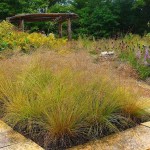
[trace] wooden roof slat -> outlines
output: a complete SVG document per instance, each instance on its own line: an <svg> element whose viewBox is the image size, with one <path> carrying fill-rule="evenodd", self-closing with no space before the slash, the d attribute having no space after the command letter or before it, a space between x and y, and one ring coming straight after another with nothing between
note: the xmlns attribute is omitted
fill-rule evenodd
<svg viewBox="0 0 150 150"><path fill-rule="evenodd" d="M68 18L73 19L79 18L78 17L76 14L72 13L41 13L39 14L26 14L16 15L12 17L10 17L7 19L11 22L17 22L21 20L23 20L27 22L43 21L54 21L56 20L61 21L59 20L64 21L68 19ZM62 19L57 19L60 18Z"/></svg>
<svg viewBox="0 0 150 150"><path fill-rule="evenodd" d="M24 22L34 22L47 21L51 21L58 22L59 26L58 28L59 30L59 36L61 39L62 35L62 23L65 21L67 21L67 25L68 27L67 31L68 35L68 39L70 40L72 39L71 26L71 19L75 19L78 18L78 15L73 13L42 13L38 14L24 14L16 15L12 17L6 18L8 21L15 23L15 22L18 23L19 29L22 29L20 30L24 31Z"/></svg>

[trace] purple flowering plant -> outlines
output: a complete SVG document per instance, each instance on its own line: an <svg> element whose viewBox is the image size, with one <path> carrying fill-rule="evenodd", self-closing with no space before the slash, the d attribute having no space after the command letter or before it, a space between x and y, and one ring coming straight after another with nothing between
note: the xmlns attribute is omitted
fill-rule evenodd
<svg viewBox="0 0 150 150"><path fill-rule="evenodd" d="M150 52L148 47L145 48L144 60L144 64L150 66Z"/></svg>
<svg viewBox="0 0 150 150"><path fill-rule="evenodd" d="M144 50L143 54L139 48L136 53L136 57L139 63L142 63L147 66L150 66L150 51L149 47L145 46L144 45Z"/></svg>

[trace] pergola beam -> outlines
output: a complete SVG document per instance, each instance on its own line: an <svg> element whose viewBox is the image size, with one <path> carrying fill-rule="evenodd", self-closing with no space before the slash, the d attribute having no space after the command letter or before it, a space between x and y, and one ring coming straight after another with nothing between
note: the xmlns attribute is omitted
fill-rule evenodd
<svg viewBox="0 0 150 150"><path fill-rule="evenodd" d="M60 20L65 21L69 18L71 19L75 19L79 17L75 14L73 13L41 13L39 14L30 14L16 15L12 17L7 18L11 21L9 22L15 22L19 20L24 20L26 22L32 22L32 20L38 20L36 21L41 20L39 21L43 20L41 21L50 20L48 21L52 20L56 20L55 19L59 21Z"/></svg>
<svg viewBox="0 0 150 150"><path fill-rule="evenodd" d="M67 30L68 34L68 40L71 40L72 38L71 19L75 19L79 17L75 14L73 13L41 13L39 14L27 14L17 15L12 17L6 18L11 22L17 22L19 25L19 29L22 29L24 32L24 22L34 22L49 21L58 22L58 30L59 36L61 39L62 35L62 26L63 22L67 21L67 26L68 26Z"/></svg>

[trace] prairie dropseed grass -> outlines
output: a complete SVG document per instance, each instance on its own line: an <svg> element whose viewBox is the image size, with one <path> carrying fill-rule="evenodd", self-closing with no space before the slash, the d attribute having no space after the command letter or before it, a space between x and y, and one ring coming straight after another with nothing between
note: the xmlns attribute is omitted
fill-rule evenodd
<svg viewBox="0 0 150 150"><path fill-rule="evenodd" d="M36 59L36 55L28 56L28 59L23 60L20 63L19 58L13 65L11 60L6 60L8 63L4 63L0 70L0 102L2 111L0 111L3 120L19 131L26 134L34 139L38 143L47 149L61 149L85 142L86 141L107 135L133 126L140 122L150 119L149 113L146 109L150 106L145 102L138 100L138 97L114 82L101 72L96 64L89 63L89 58L83 57L84 53L75 53L68 56L60 56L57 54L46 55L48 54L39 55ZM37 139L37 135L43 138L43 142L41 144ZM5 69L9 66L9 70Z"/></svg>

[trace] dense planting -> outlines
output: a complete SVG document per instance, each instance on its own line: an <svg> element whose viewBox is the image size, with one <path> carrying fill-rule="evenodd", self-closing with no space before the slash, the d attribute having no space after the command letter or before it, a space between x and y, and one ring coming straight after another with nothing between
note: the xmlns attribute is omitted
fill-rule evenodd
<svg viewBox="0 0 150 150"><path fill-rule="evenodd" d="M114 52L115 56L119 58L119 60L126 62L127 62L136 70L139 75L140 80L141 79L145 79L149 77L150 77L150 37L148 33L147 35L142 37L138 35L129 34L124 37L125 38L113 39L102 39L95 41L95 39L91 40L90 40L87 38L79 38L77 42L76 40L75 43L72 43L71 50L84 50L89 52L95 59L97 62L100 58L101 54L101 52L107 51L108 53L109 51Z"/></svg>
<svg viewBox="0 0 150 150"><path fill-rule="evenodd" d="M44 54L40 56L33 55L32 58L28 56L20 58L7 60L0 64L0 98L1 110L0 114L4 121L27 136L28 136L47 149L60 149L82 143L91 139L96 138L131 127L142 121L149 120L149 115L148 110L149 106L146 102L140 101L137 96L113 82L105 76L103 76L97 65L89 62L90 60L86 55L76 54L66 57L51 53L52 54Z"/></svg>
<svg viewBox="0 0 150 150"><path fill-rule="evenodd" d="M0 114L1 119L26 136L32 139L42 146L47 149L61 149L66 148L89 141L89 140L97 138L132 127L139 123L150 119L149 109L150 105L144 100L140 100L138 96L120 85L113 79L106 76L106 71L102 71L100 65L98 65L100 59L106 59L100 55L102 51L114 51L114 56L107 57L105 58L116 59L120 62L123 61L127 62L135 68L139 74L140 78L144 79L150 76L150 56L149 52L150 38L149 34L146 36L142 37L130 34L121 39L110 39L90 40L87 38L80 38L76 41L68 42L62 39L56 39L52 33L48 36L38 33L25 33L15 30L14 26L4 21L5 22L0 23L0 58L3 60L0 60L0 102L1 109ZM10 52L11 55L10 59L6 59ZM31 53L34 49L35 53ZM15 54L19 51L19 55Z"/></svg>
<svg viewBox="0 0 150 150"><path fill-rule="evenodd" d="M120 55L121 59L127 61L136 69L140 76L140 78L145 79L148 77L150 77L150 37L148 35L142 38L138 36L129 35L122 43L122 48L120 52Z"/></svg>
<svg viewBox="0 0 150 150"><path fill-rule="evenodd" d="M64 39L56 39L54 35L52 34L51 34L47 36L40 33L30 33L32 34L22 32L15 30L14 26L11 24L4 21L4 22L0 23L0 51L3 52L3 51L7 53L8 49L10 53L20 52L29 53L36 50L36 52L38 48L43 49L55 51L59 52L60 54L64 54L69 52L76 51L84 50L87 51L96 58L98 59L102 51L114 51L117 56L122 60L124 61L128 61L137 71L139 73L139 77L142 79L146 79L146 78L150 77L150 44L150 38L149 34L143 37L137 36L139 35L134 35L130 34L125 36L124 38L114 39L103 39L95 41L95 39L91 40L87 38L80 38L76 41L71 42L73 43L69 43Z"/></svg>
<svg viewBox="0 0 150 150"><path fill-rule="evenodd" d="M5 21L4 21L0 23L0 51L8 49L15 50L13 49L20 51L26 52L30 52L40 47L46 48L49 49L53 49L57 48L61 45L64 45L66 42L66 40L60 39L59 40L55 38L53 34L50 34L47 36L40 33L31 33L33 34L25 33L14 29L16 28L11 24Z"/></svg>
<svg viewBox="0 0 150 150"><path fill-rule="evenodd" d="M148 83L150 82L150 1L148 0L51 0L1 0L0 3L0 118L15 130L34 141L47 150L60 150L69 148L76 145L81 144L136 126L142 122L150 120L150 91ZM69 13L74 12L79 16L76 20L72 22L73 39L77 39L68 42L66 39L59 39L55 38L54 33L58 36L58 26L60 32L60 23L64 19L59 17L51 21L43 22L37 22L27 23L25 18L24 26L25 32L23 32L7 21L3 21L7 18L18 14L35 13L51 13L50 12ZM66 34L64 29L62 33L65 38ZM62 24L66 30L66 23ZM35 17L33 21L37 21ZM69 32L70 24L67 32Z"/></svg>

